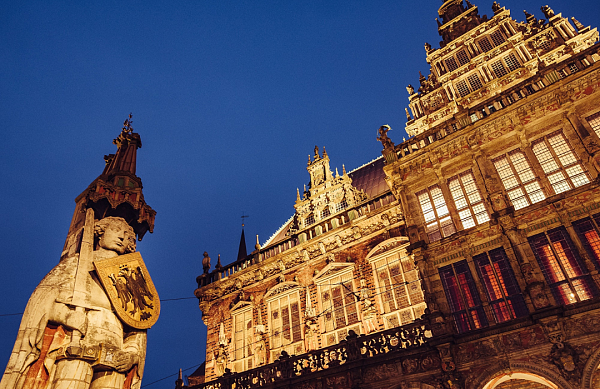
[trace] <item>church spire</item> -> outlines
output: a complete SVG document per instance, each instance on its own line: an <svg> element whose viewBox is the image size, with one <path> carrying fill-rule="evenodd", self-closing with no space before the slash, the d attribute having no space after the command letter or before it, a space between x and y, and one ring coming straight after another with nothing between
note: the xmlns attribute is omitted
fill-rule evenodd
<svg viewBox="0 0 600 389"><path fill-rule="evenodd" d="M244 225L242 225L242 229L237 259L238 261L247 257L247 249L246 245L244 229Z"/></svg>

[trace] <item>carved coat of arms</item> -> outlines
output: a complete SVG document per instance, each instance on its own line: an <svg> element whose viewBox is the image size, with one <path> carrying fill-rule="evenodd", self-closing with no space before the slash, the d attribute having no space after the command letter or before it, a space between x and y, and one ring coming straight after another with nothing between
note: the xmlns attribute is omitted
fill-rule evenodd
<svg viewBox="0 0 600 389"><path fill-rule="evenodd" d="M138 329L148 329L157 321L160 311L160 299L139 251L132 253L112 258L94 261L94 267L117 315L122 321L131 327Z"/></svg>

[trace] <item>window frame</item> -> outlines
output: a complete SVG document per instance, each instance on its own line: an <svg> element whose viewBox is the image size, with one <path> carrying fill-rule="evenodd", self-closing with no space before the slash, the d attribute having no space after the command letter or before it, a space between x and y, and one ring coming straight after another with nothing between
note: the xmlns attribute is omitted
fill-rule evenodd
<svg viewBox="0 0 600 389"><path fill-rule="evenodd" d="M516 210L521 209L542 201L547 198L546 194L543 189L537 176L533 170L525 151L520 149L515 149L491 159L496 171L504 187L510 202ZM512 156L520 153L524 159L520 163L524 161L527 168L518 171L516 167L517 163L513 161ZM507 161L511 176L504 177L497 165L503 159ZM517 185L508 188L506 184L512 180L516 180ZM534 178L527 181L523 181L522 175L529 175ZM511 197L511 193L517 193L519 189L523 196ZM524 198L527 204L522 205L518 202ZM537 185L537 189L533 188L534 184ZM534 189L529 192L528 187ZM535 194L535 201L531 200Z"/></svg>
<svg viewBox="0 0 600 389"><path fill-rule="evenodd" d="M254 311L252 303L235 308L231 313L232 321L232 338L231 342L232 346L232 350L231 354L233 371L238 372L242 372L253 368L253 358L254 354L252 344L253 346L255 337L254 330L254 320L253 315ZM238 347L237 333L242 332L242 340L243 346L242 348ZM241 331L238 331L238 322L237 318L242 316L243 327ZM246 314L250 316L250 328L247 328ZM238 356L240 349L242 353L242 357ZM241 370L239 370L241 364Z"/></svg>
<svg viewBox="0 0 600 389"><path fill-rule="evenodd" d="M421 285L420 274L417 267L414 265L414 261L406 251L409 242L407 242L394 249L386 251L380 254L367 258L372 268L376 291L375 295L378 307L386 329L403 325L410 323L422 315L426 307L424 296ZM393 275L390 268L397 263L400 271L399 275ZM412 262L413 268L406 270L405 262ZM381 279L380 274L383 268L386 272L386 279ZM391 294L392 298L384 301L385 296ZM385 306L391 300L395 306ZM404 293L396 293L401 287ZM401 300L404 298L406 302L404 305ZM410 320L406 320L407 316L410 316ZM385 261L385 265L381 263Z"/></svg>
<svg viewBox="0 0 600 389"><path fill-rule="evenodd" d="M338 343L344 339L349 330L354 330L357 334L361 332L360 308L357 299L358 291L354 275L354 264L346 264L333 262L320 271L324 276L317 275L313 280L317 289L317 299L321 317L319 324L322 342L322 346L325 347ZM335 307L334 297L334 288L340 291L344 324L338 325L339 321L342 316L337 312L341 309ZM329 293L328 304L323 297L325 292ZM327 319L327 311L332 311L331 319ZM350 285L351 291L347 290L343 284ZM349 318L354 314L357 320L353 321ZM333 328L328 328L328 322L331 322ZM334 341L330 342L333 337Z"/></svg>
<svg viewBox="0 0 600 389"><path fill-rule="evenodd" d="M600 138L600 111L598 111L584 118L590 127L599 138Z"/></svg>
<svg viewBox="0 0 600 389"><path fill-rule="evenodd" d="M569 142L562 130L558 130L543 137L538 139L531 143L531 149L541 166L555 194L566 192L591 182L589 175L581 160ZM562 145L556 146L552 144L551 140L560 137L567 150L559 155L557 151L558 147L563 147ZM547 151L550 158L543 160L539 157L543 156L544 151L539 148L542 144ZM564 164L562 157L566 156L570 153L570 157L573 162L567 165ZM553 181L552 177L560 174L563 179L559 181ZM572 175L569 170L575 169L579 166L579 171ZM580 178L576 180L574 178L583 176L585 182ZM549 168L552 164L556 166L553 170ZM563 183L567 183L565 188Z"/></svg>
<svg viewBox="0 0 600 389"><path fill-rule="evenodd" d="M299 284L286 291L265 298L265 304L267 308L267 317L269 340L269 357L272 363L283 349L291 355L298 354L304 352L304 336L302 332L302 307L300 294L301 288ZM282 309L282 299L287 299L290 341L286 343L284 341L285 337L284 332L285 332ZM278 314L281 315L281 324L276 330L273 320L273 308L272 303L278 302ZM295 296L298 307L297 323L294 324L293 310L290 296ZM295 339L295 328L296 324L299 338ZM280 338L277 347L275 341L276 337ZM298 347L302 348L298 353ZM275 333L278 328L279 332Z"/></svg>
<svg viewBox="0 0 600 389"><path fill-rule="evenodd" d="M435 184L415 193L415 195L420 206L425 226L425 231L428 236L430 242L436 242L457 232L457 230L449 210L441 185ZM429 220L428 221L427 216L430 212L425 212L421 196L427 194L427 200L433 214L434 218ZM434 197L431 193L431 191L439 188L440 196ZM441 198L444 202L438 207L436 204L435 199ZM445 208L447 213L440 215L438 210L443 210ZM435 229L431 228L435 225ZM435 234L439 233L439 237Z"/></svg>
<svg viewBox="0 0 600 389"><path fill-rule="evenodd" d="M439 268L438 271L447 300L454 319L455 327L459 333L464 333L469 331L486 327L489 325L483 308L483 304L467 261L464 259ZM454 282L453 286L448 284L449 278L444 275L444 273L450 273ZM457 271L457 266L465 270L459 273ZM465 275L462 281L459 275Z"/></svg>
<svg viewBox="0 0 600 389"><path fill-rule="evenodd" d="M526 316L529 314L523 295L515 276L509 260L503 247L501 247L473 256L473 259L478 276L488 299L492 312L497 323L501 323L507 321ZM481 265L489 265L490 272L485 270L485 266Z"/></svg>
<svg viewBox="0 0 600 389"><path fill-rule="evenodd" d="M599 293L596 288L587 268L581 258L568 233L565 228L562 226L528 237L528 242L539 264L545 279L555 298L560 304L567 305L594 298ZM580 295L580 291L590 294L584 298ZM553 237L557 237L559 232L563 239L557 239L553 240ZM544 251L546 258L542 256L541 251ZM547 246L539 246L545 242ZM563 241L566 245L560 244ZM560 249L556 246L560 245ZM582 274L574 274L578 272ZM549 249L542 249L545 247Z"/></svg>
<svg viewBox="0 0 600 389"><path fill-rule="evenodd" d="M448 187L462 226L463 230L483 224L490 220L489 211L487 208L476 181L472 170L467 170L448 179ZM475 191L467 193L466 187L470 184L464 182L462 178L470 176ZM462 199L459 197L455 197L455 192L453 189L453 183L455 182L459 183L457 188L462 196ZM475 193L479 198L479 200L473 204L471 198ZM473 220L473 225L466 226L465 223L469 218ZM483 212L477 212L473 209L480 206L483 207ZM485 214L485 220L480 220L479 215L483 214ZM464 218L461 216L467 212L469 213L469 217ZM460 205L460 200L464 200L464 206Z"/></svg>

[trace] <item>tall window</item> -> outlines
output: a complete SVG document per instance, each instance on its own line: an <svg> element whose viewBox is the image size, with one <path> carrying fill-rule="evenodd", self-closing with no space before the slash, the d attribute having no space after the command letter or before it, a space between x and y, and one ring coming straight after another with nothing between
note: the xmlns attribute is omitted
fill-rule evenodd
<svg viewBox="0 0 600 389"><path fill-rule="evenodd" d="M469 57L465 51L466 50L461 50L456 53L456 57L461 65L465 65L465 64L469 63L470 60Z"/></svg>
<svg viewBox="0 0 600 389"><path fill-rule="evenodd" d="M272 359L277 358L283 350L291 354L297 354L302 353L302 343L300 315L299 295L298 291L268 301L271 336L270 341ZM298 351L293 345L299 345L300 349Z"/></svg>
<svg viewBox="0 0 600 389"><path fill-rule="evenodd" d="M321 300L323 321L324 325L323 331L325 335L326 346L335 344L344 339L348 331L348 327L357 324L356 328L352 328L356 333L360 333L360 328L358 314L356 297L352 281L353 273L350 271L332 278L324 282L318 284L319 294Z"/></svg>
<svg viewBox="0 0 600 389"><path fill-rule="evenodd" d="M423 313L425 308L424 299L419 277L418 270L415 266L412 258L408 256L404 249L398 252L373 261L377 284L377 293L380 297L384 314L384 321L386 328L392 328L409 323L420 317Z"/></svg>
<svg viewBox="0 0 600 389"><path fill-rule="evenodd" d="M477 42L480 48L483 52L487 52L491 50L493 47L488 37L483 37Z"/></svg>
<svg viewBox="0 0 600 389"><path fill-rule="evenodd" d="M458 69L458 66L454 57L451 57L445 60L446 67L448 68L448 71L452 71Z"/></svg>
<svg viewBox="0 0 600 389"><path fill-rule="evenodd" d="M491 34L491 37L493 42L495 46L498 46L504 43L505 41L505 39L501 32L498 30L495 31L495 32Z"/></svg>
<svg viewBox="0 0 600 389"><path fill-rule="evenodd" d="M581 240L586 248L588 253L595 262L596 266L600 268L600 230L599 226L600 220L600 214L596 214L591 218L586 218L576 222L573 224Z"/></svg>
<svg viewBox="0 0 600 389"><path fill-rule="evenodd" d="M505 58L504 56L504 61L506 64L509 70L509 72L511 72L517 69L521 66L520 63L516 57L513 53L508 54Z"/></svg>
<svg viewBox="0 0 600 389"><path fill-rule="evenodd" d="M471 90L475 91L483 87L483 86L479 77L477 73L473 73L467 77L467 79L471 88Z"/></svg>
<svg viewBox="0 0 600 389"><path fill-rule="evenodd" d="M416 194L426 223L426 231L431 242L437 241L456 232L456 230L453 223L441 189L437 184L421 191Z"/></svg>
<svg viewBox="0 0 600 389"><path fill-rule="evenodd" d="M578 255L565 229L561 227L556 229L540 234L528 238L530 244L538 261L546 279L557 301L565 305L592 298L596 291L588 272Z"/></svg>
<svg viewBox="0 0 600 389"><path fill-rule="evenodd" d="M443 267L439 269L440 276L448 302L452 311L458 332L462 333L467 331L484 327L488 325L483 309L480 298L477 292L475 284L468 266L467 262L465 260Z"/></svg>
<svg viewBox="0 0 600 389"><path fill-rule="evenodd" d="M248 308L244 310L233 314L233 345L234 349L233 354L234 364L233 362L235 372L241 372L252 368L253 342L252 308Z"/></svg>
<svg viewBox="0 0 600 389"><path fill-rule="evenodd" d="M478 274L485 288L496 322L499 323L519 317L526 316L528 313L524 299L521 292L503 248L499 248L476 256L475 255L474 260Z"/></svg>
<svg viewBox="0 0 600 389"><path fill-rule="evenodd" d="M449 188L456 206L463 228L466 229L489 221L489 217L481 196L474 180L473 173L469 171L449 179Z"/></svg>
<svg viewBox="0 0 600 389"><path fill-rule="evenodd" d="M519 150L515 150L492 161L493 162L505 188L507 190L507 194L515 209L520 209L545 199L545 196L523 152Z"/></svg>
<svg viewBox="0 0 600 389"><path fill-rule="evenodd" d="M600 137L600 112L598 112L590 116L586 117L586 120L592 128L596 134Z"/></svg>
<svg viewBox="0 0 600 389"><path fill-rule="evenodd" d="M461 97L463 97L469 94L470 92L470 90L465 80L460 80L455 83L457 90Z"/></svg>
<svg viewBox="0 0 600 389"><path fill-rule="evenodd" d="M497 78L501 78L502 77L508 73L501 60L492 63L491 66L492 69Z"/></svg>
<svg viewBox="0 0 600 389"><path fill-rule="evenodd" d="M561 193L590 182L586 174L571 148L567 142L563 133L559 131L548 136L536 142L532 145L532 149L543 169L555 192L556 193Z"/></svg>

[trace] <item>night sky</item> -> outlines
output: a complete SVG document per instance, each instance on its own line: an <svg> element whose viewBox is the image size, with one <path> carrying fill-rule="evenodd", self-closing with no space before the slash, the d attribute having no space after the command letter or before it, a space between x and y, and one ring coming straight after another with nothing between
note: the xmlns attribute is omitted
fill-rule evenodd
<svg viewBox="0 0 600 389"><path fill-rule="evenodd" d="M442 1L210 1L204 0L146 1L3 1L0 13L0 181L0 234L3 244L0 266L0 369L4 370L16 337L21 316L8 314L23 312L30 294L42 278L58 262L75 205L74 200L103 169L103 155L117 151L112 143L129 112L133 113L133 128L141 135L143 146L138 152L137 175L143 179L145 199L157 212L155 230L137 244L162 299L189 298L161 303L161 317L148 334L148 353L143 386L175 373L182 367L188 376L205 358L205 329L194 293L203 250L211 254L213 267L220 252L224 265L236 259L241 229L241 215L249 215L245 229L249 253L253 249L256 233L263 244L293 213L296 190L309 181L305 164L315 145L326 146L334 170L344 164L349 171L381 155L375 132L383 123L392 126L390 136L397 144L406 136L404 107L408 105L406 85L418 86L418 71L429 74L423 42L439 47L435 18ZM575 17L585 25L600 25L600 3L596 0L565 0L548 4L558 13ZM524 8L541 18L540 1L500 1L521 22ZM483 14L492 15L491 1L473 0ZM174 388L175 375L150 387Z"/></svg>

